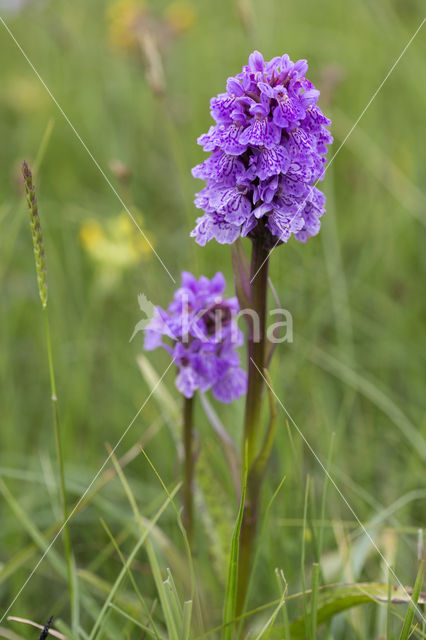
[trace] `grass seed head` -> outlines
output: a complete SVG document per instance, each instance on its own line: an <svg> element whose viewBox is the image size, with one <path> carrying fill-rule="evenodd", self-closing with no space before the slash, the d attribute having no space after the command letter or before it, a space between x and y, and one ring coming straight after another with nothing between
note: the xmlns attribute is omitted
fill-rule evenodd
<svg viewBox="0 0 426 640"><path fill-rule="evenodd" d="M24 161L22 168L29 214L35 260L37 278L40 297L43 308L46 308L48 295L46 260L42 231L39 217L37 200L33 183L32 174L28 164Z"/></svg>

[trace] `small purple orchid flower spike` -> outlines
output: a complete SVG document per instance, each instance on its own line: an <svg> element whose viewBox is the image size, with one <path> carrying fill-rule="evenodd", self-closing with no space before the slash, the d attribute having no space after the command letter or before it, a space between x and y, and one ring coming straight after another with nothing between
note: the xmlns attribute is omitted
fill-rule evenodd
<svg viewBox="0 0 426 640"><path fill-rule="evenodd" d="M156 306L153 318L145 330L145 349L150 351L160 346L167 350L176 362L178 369L176 384L179 391L187 398L192 398L197 389L204 391L211 389L216 399L228 403L244 394L247 386L246 373L240 368L240 361L236 348L242 345L244 338L236 323L236 316L239 310L237 298L225 298L224 294L226 283L223 274L219 272L210 280L202 275L198 281L191 273L183 272L181 286L176 292L173 300L166 310Z"/></svg>

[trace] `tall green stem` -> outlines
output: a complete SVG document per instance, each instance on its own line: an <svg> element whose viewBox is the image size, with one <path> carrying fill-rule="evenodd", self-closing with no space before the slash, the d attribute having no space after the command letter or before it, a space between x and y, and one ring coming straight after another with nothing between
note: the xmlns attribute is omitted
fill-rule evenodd
<svg viewBox="0 0 426 640"><path fill-rule="evenodd" d="M46 257L35 189L31 170L25 161L22 167L33 246L38 287L45 322L47 351L55 432L57 458L59 470L59 479L63 518L63 524L62 528L65 551L70 602L71 618L73 630L77 628L77 618L73 616L75 611L74 602L74 589L72 565L71 545L67 521L68 517L65 480L61 434L57 404L56 386L55 381L48 314L47 310L48 296Z"/></svg>
<svg viewBox="0 0 426 640"><path fill-rule="evenodd" d="M73 586L71 542L67 520L68 516L64 463L61 432L59 418L54 370L52 352L47 306L43 308L43 312L45 323L48 360L51 391L51 397L53 412L57 459L59 474L59 480L61 501L63 522L63 537L66 560L70 602L72 618L73 616L74 590Z"/></svg>
<svg viewBox="0 0 426 640"><path fill-rule="evenodd" d="M256 316L252 319L248 339L248 385L244 421L244 438L243 453L247 445L248 469L252 466L256 453L256 447L260 433L259 423L261 414L261 399L264 382L262 375L265 363L265 354L266 322L269 250L265 249L262 239L254 239L253 243L251 265L251 281L252 309Z"/></svg>
<svg viewBox="0 0 426 640"><path fill-rule="evenodd" d="M183 501L184 507L183 516L183 520L187 535L189 544L192 548L193 538L193 477L194 471L193 444L193 414L194 398L184 398L183 417L184 468L183 493Z"/></svg>
<svg viewBox="0 0 426 640"><path fill-rule="evenodd" d="M239 559L237 605L236 614L240 615L244 606L254 554L254 546L257 527L261 478L257 477L255 463L259 441L262 431L260 423L264 383L263 374L265 363L267 296L269 256L269 250L265 248L262 237L253 240L251 267L251 286L252 308L255 313L251 323L248 340L248 386L245 410L243 451L247 450L247 488L239 544Z"/></svg>

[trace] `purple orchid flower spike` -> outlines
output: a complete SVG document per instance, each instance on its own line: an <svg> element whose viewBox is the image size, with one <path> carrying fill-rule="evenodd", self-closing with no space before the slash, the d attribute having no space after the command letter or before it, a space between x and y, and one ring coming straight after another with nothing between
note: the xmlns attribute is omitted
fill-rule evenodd
<svg viewBox="0 0 426 640"><path fill-rule="evenodd" d="M156 307L153 318L145 330L145 350L152 350L160 346L167 350L174 359L178 369L176 384L179 391L187 398L192 398L197 389L204 391L211 389L216 399L228 403L244 394L247 387L246 373L241 369L239 357L236 349L243 344L243 335L236 324L236 316L239 310L237 298L225 298L224 294L226 283L223 274L219 272L210 280L202 275L198 280L190 273L183 272L181 284L167 310Z"/></svg>
<svg viewBox="0 0 426 640"><path fill-rule="evenodd" d="M206 181L206 187L196 196L195 205L204 211L191 234L201 246L213 239L222 244L233 244L238 237L261 237L267 248L286 242L292 235L302 243L318 233L325 202L324 196L314 185L323 178L327 146L333 140L327 128L331 123L317 105L319 93L305 75L308 69L306 59L293 63L287 54L265 62L261 54L257 50L249 56L248 65L236 76L227 79L226 91L211 100L211 114L216 124L197 141L212 156L193 169L193 176Z"/></svg>

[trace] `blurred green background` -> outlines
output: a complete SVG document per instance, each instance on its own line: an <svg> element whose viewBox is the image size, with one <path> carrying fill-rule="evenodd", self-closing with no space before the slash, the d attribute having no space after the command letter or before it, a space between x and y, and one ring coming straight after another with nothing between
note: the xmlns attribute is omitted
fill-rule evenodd
<svg viewBox="0 0 426 640"><path fill-rule="evenodd" d="M295 342L278 346L271 373L276 393L323 462L335 432L332 476L403 582L414 581L418 533L426 516L425 317L426 148L424 138L426 41L423 27L327 171L323 186L328 203L320 235L303 245L293 240L273 251L270 273L282 304L293 316ZM41 554L4 492L5 486L36 528L45 533L60 515L44 331L19 168L23 158L34 166L48 265L49 307L66 464L72 502L76 501L106 458L105 442L115 444L151 390L135 359L143 352L140 334L129 343L135 324L143 317L136 298L140 292L163 307L170 300L175 285L127 217L122 205L1 23L0 182L1 371L0 493L0 614L7 608ZM204 156L195 139L210 126L209 98L224 89L226 78L237 73L253 49L260 49L267 59L284 53L309 60L309 77L321 92L320 105L333 121L333 155L423 19L421 0L314 0L105 2L101 1L30 2L16 11L1 10L0 14L128 208L132 211L176 281L183 269L212 276L219 269L227 275L229 295L233 291L230 250L212 243L200 250L189 237L197 212L192 202L200 185L189 172ZM284 474L287 478L270 514L251 604L260 604L277 597L273 568L283 567L292 591L300 587L301 522L306 478L309 473L319 500L325 474L283 414L264 495L266 502ZM199 485L204 492L199 524L199 569L211 601L211 623L220 621L224 559L237 504L221 447L198 405L197 417L200 445ZM71 530L80 578L90 606L95 610L105 596L101 581L113 580L120 566L99 520L102 516L119 536L130 513L118 482L112 481L72 522ZM329 580L384 579L384 564L333 487L328 488L325 568ZM172 433L173 409L154 395L133 424L117 453L122 456L148 431L146 449L169 487L179 480L179 467ZM11 613L43 621L52 612L67 617L65 582L46 558L14 606ZM161 487L146 462L138 457L125 469L145 515L151 516L165 499ZM381 621L358 616L336 623L335 637L351 638ZM229 432L239 443L243 401L226 408L214 404ZM179 546L179 531L171 510L161 521L169 540ZM153 352L148 359L160 376L168 363L167 354ZM180 402L170 370L164 381L174 403ZM149 594L149 578L143 557L137 570ZM307 539L307 560L314 558L314 523Z"/></svg>

